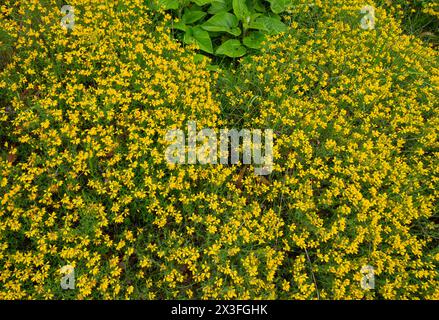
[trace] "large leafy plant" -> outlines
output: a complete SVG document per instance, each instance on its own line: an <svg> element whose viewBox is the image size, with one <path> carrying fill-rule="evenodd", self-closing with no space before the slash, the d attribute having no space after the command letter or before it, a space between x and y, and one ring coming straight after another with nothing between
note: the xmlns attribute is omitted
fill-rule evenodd
<svg viewBox="0 0 439 320"><path fill-rule="evenodd" d="M287 27L281 20L280 14L293 5L294 0L195 0L157 0L159 5L166 10L171 10L175 19L172 23L172 27L182 32L177 33L186 44L197 44L201 50L210 54L235 58L243 56L250 50L260 49L267 35L274 35L286 31Z"/></svg>

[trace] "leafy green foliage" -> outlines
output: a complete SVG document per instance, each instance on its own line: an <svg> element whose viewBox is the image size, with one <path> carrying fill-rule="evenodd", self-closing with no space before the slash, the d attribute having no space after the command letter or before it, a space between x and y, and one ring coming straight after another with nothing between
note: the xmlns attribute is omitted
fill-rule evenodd
<svg viewBox="0 0 439 320"><path fill-rule="evenodd" d="M239 40L233 39L231 39L226 41L216 50L216 54L223 55L228 55L226 56L237 58L235 57L240 57L246 54L247 50L246 49L241 43Z"/></svg>
<svg viewBox="0 0 439 320"><path fill-rule="evenodd" d="M262 44L265 39L265 34L259 31L254 31L256 32L250 32L247 37L244 37L243 42L243 44L249 48L255 49L259 49L262 45Z"/></svg>
<svg viewBox="0 0 439 320"><path fill-rule="evenodd" d="M273 35L287 31L287 27L279 15L294 4L294 0L179 0L157 0L159 7L172 12L174 19L172 26L177 31L176 35L186 44L197 44L200 50L213 55L235 58L243 56L250 50L257 50L261 48L267 35Z"/></svg>
<svg viewBox="0 0 439 320"><path fill-rule="evenodd" d="M196 27L188 27L184 35L184 42L188 44L192 44L194 43L198 44L199 48L204 51L209 53L213 53L213 49L211 39L210 41L209 33L198 26L194 26Z"/></svg>

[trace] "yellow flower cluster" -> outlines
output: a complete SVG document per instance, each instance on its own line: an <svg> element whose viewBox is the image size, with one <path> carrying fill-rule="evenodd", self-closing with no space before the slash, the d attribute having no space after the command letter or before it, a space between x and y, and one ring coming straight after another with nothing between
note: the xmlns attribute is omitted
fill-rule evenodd
<svg viewBox="0 0 439 320"><path fill-rule="evenodd" d="M246 125L275 129L276 135L275 166L268 189L259 188L253 177L248 177L245 194L265 198L264 208L273 208L282 222L277 228L284 231L279 246L274 247L280 257L282 266L276 282L265 281L264 285L276 284L275 297L290 298L305 298L355 299L372 298L398 299L439 297L437 225L438 173L438 85L437 52L423 46L419 40L401 33L399 26L382 10L376 10L378 28L368 31L361 30L355 20L363 1L331 1L332 6L320 5L321 12L311 8L304 10L311 16L320 14L317 25L302 27L292 21L293 33L273 41L262 54L245 59L235 76L246 83L221 93L229 97L230 106L240 106L238 113ZM359 284L362 278L360 271L365 264L375 268L376 292L364 291ZM292 12L291 21L304 14L302 9ZM281 292L282 272L285 283L286 293Z"/></svg>
<svg viewBox="0 0 439 320"><path fill-rule="evenodd" d="M75 15L74 30L65 30L59 25L63 15L55 1L7 0L0 7L0 46L10 46L13 53L2 56L0 81L0 299L154 299L187 298L346 299L439 298L437 224L438 177L438 85L437 52L404 33L392 17L377 7L375 30L364 30L359 27L359 13L364 1L315 1L314 6L296 6L285 17L290 26L290 33L271 39L261 53L246 57L235 69L213 72L207 67L208 59L194 59L195 49L176 42L166 24L171 17L150 11L143 0L113 1L71 0ZM172 165L165 162L166 131L183 127L190 119L207 128L237 127L275 130L274 171L267 177L254 176L251 166L201 165ZM76 289L62 290L59 270L66 264L75 267ZM375 290L365 290L360 286L364 264L375 269Z"/></svg>

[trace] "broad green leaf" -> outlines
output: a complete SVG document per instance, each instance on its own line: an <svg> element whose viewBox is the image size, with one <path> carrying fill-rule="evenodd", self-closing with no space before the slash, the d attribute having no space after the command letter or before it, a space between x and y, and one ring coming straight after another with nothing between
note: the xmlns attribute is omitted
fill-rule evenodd
<svg viewBox="0 0 439 320"><path fill-rule="evenodd" d="M249 36L244 37L243 42L244 45L250 48L256 49L260 49L262 45L262 43L265 39L265 37L263 33L258 31L254 31L256 32L251 32L247 35Z"/></svg>
<svg viewBox="0 0 439 320"><path fill-rule="evenodd" d="M262 4L262 0L252 0L252 5L255 10L255 11L264 13L265 11L266 13L266 9L263 3Z"/></svg>
<svg viewBox="0 0 439 320"><path fill-rule="evenodd" d="M188 28L184 35L183 41L187 44L196 44L199 46L200 50L202 50L209 53L213 53L213 48L211 39L208 32L204 30L203 30L198 26L194 27L188 27Z"/></svg>
<svg viewBox="0 0 439 320"><path fill-rule="evenodd" d="M183 38L183 42L187 44L192 44L196 41L195 40L193 36L193 29L192 27L188 27L184 34Z"/></svg>
<svg viewBox="0 0 439 320"><path fill-rule="evenodd" d="M250 22L255 20L257 18L263 15L262 13L255 13L251 15L250 18Z"/></svg>
<svg viewBox="0 0 439 320"><path fill-rule="evenodd" d="M254 13L250 15L246 20L242 22L244 29L248 29L251 28L250 26L255 19L262 15L262 13Z"/></svg>
<svg viewBox="0 0 439 320"><path fill-rule="evenodd" d="M186 24L191 24L201 19L206 16L207 13L206 13L202 11L195 11L185 10L185 11L182 17L182 21Z"/></svg>
<svg viewBox="0 0 439 320"><path fill-rule="evenodd" d="M270 6L272 11L277 14L282 12L286 10L291 3L291 0L268 0L269 3L270 1Z"/></svg>
<svg viewBox="0 0 439 320"><path fill-rule="evenodd" d="M185 31L187 30L187 26L181 21L177 21L179 22L174 22L172 26L173 26L173 28L178 30Z"/></svg>
<svg viewBox="0 0 439 320"><path fill-rule="evenodd" d="M179 1L177 0L158 0L159 5L166 10L174 9L174 10L179 8Z"/></svg>
<svg viewBox="0 0 439 320"><path fill-rule="evenodd" d="M235 39L231 39L226 41L217 48L215 53L221 55L225 55L229 57L236 58L241 57L246 54L247 50L246 49L241 43L240 41Z"/></svg>
<svg viewBox="0 0 439 320"><path fill-rule="evenodd" d="M240 34L241 32L238 26L239 22L236 16L230 13L224 12L215 15L201 25L202 28L207 31L218 32L227 32L232 34L236 36ZM239 34L238 33L237 29L239 29Z"/></svg>
<svg viewBox="0 0 439 320"><path fill-rule="evenodd" d="M249 27L247 28L254 29L255 29L263 31L268 32L268 30L264 22L262 21L254 20L249 23Z"/></svg>
<svg viewBox="0 0 439 320"><path fill-rule="evenodd" d="M227 32L229 33L237 37L237 36L241 35L241 31L242 32L240 28L238 27L234 28L233 28L229 31Z"/></svg>
<svg viewBox="0 0 439 320"><path fill-rule="evenodd" d="M218 13L225 12L232 10L232 0L224 0L220 1L213 1L211 5L208 10L208 13L213 15Z"/></svg>
<svg viewBox="0 0 439 320"><path fill-rule="evenodd" d="M249 8L247 7L246 0L233 0L233 4L232 2L233 7L233 11L236 16L238 19L243 21L247 19L250 15L251 14Z"/></svg>
<svg viewBox="0 0 439 320"><path fill-rule="evenodd" d="M209 53L213 53L213 48L211 39L208 32L197 26L197 27L194 28L194 37L197 41L200 46L200 50L201 49Z"/></svg>
<svg viewBox="0 0 439 320"><path fill-rule="evenodd" d="M257 18L253 21L250 23L249 27L253 29L256 29L265 31L269 33L270 34L277 34L283 32L287 32L288 28L283 22L277 19L272 17L263 16Z"/></svg>
<svg viewBox="0 0 439 320"><path fill-rule="evenodd" d="M193 0L193 3L194 1L197 5L202 6L213 2L215 0ZM218 0L220 1L222 0Z"/></svg>

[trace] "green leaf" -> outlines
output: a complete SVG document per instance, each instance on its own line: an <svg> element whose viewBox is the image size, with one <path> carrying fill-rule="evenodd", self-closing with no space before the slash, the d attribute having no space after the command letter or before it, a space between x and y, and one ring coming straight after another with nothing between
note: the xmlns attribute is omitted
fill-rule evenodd
<svg viewBox="0 0 439 320"><path fill-rule="evenodd" d="M194 28L194 37L197 41L199 45L201 50L208 52L213 54L213 48L211 39L209 33L198 26Z"/></svg>
<svg viewBox="0 0 439 320"><path fill-rule="evenodd" d="M233 11L236 16L239 20L245 21L251 14L249 8L247 7L246 0L233 0L233 4L232 2L233 7Z"/></svg>
<svg viewBox="0 0 439 320"><path fill-rule="evenodd" d="M197 5L202 6L213 2L215 0L193 0L193 3L194 1Z"/></svg>
<svg viewBox="0 0 439 320"><path fill-rule="evenodd" d="M208 13L213 15L218 13L225 12L232 10L232 0L225 0L219 1L215 0L217 1L213 1L211 5L208 10Z"/></svg>
<svg viewBox="0 0 439 320"><path fill-rule="evenodd" d="M224 12L215 15L201 25L202 28L207 31L218 32L227 32L236 36L238 36L241 32L241 31L238 27L239 22L236 16L230 13ZM240 30L238 34L238 29Z"/></svg>
<svg viewBox="0 0 439 320"><path fill-rule="evenodd" d="M291 0L268 0L269 3L270 1L270 6L272 11L277 14L282 12L286 10L291 4Z"/></svg>
<svg viewBox="0 0 439 320"><path fill-rule="evenodd" d="M262 15L262 13L254 13L250 15L246 20L242 22L243 27L245 30L251 28L250 26L255 19Z"/></svg>
<svg viewBox="0 0 439 320"><path fill-rule="evenodd" d="M198 26L194 27L189 27L185 33L183 39L184 43L188 44L192 44L194 43L198 45L200 49L206 52L213 54L213 48L211 39L208 32L202 29Z"/></svg>
<svg viewBox="0 0 439 320"><path fill-rule="evenodd" d="M240 57L246 54L247 51L246 48L242 45L240 41L235 39L231 39L226 41L217 48L215 53L221 55L225 55L229 57L236 58Z"/></svg>
<svg viewBox="0 0 439 320"><path fill-rule="evenodd" d="M233 28L227 33L229 33L237 37L242 34L240 33L242 32L240 28L238 27L234 28Z"/></svg>
<svg viewBox="0 0 439 320"><path fill-rule="evenodd" d="M268 32L270 34L277 34L283 32L287 32L288 28L283 22L277 19L272 17L263 16L257 18L253 21L250 23L249 28L256 29Z"/></svg>
<svg viewBox="0 0 439 320"><path fill-rule="evenodd" d="M186 24L191 24L201 19L206 16L207 13L206 13L202 11L191 11L186 9L182 17L182 21Z"/></svg>
<svg viewBox="0 0 439 320"><path fill-rule="evenodd" d="M266 9L264 5L261 0L252 0L252 5L255 10L255 11L264 13L265 11L266 13Z"/></svg>
<svg viewBox="0 0 439 320"><path fill-rule="evenodd" d="M196 41L195 40L193 36L193 29L194 28L190 27L185 31L183 38L183 42L186 44L192 44Z"/></svg>
<svg viewBox="0 0 439 320"><path fill-rule="evenodd" d="M267 32L268 32L268 30L265 24L261 21L256 20L251 22L250 21L249 27L250 29L254 29L261 30Z"/></svg>
<svg viewBox="0 0 439 320"><path fill-rule="evenodd" d="M177 0L158 0L159 5L164 9L167 10L173 9L174 10L179 8L179 1Z"/></svg>
<svg viewBox="0 0 439 320"><path fill-rule="evenodd" d="M188 27L181 21L177 21L179 22L174 22L172 26L173 26L173 28L178 30L185 31L186 31Z"/></svg>
<svg viewBox="0 0 439 320"><path fill-rule="evenodd" d="M244 45L250 48L256 49L260 49L262 45L262 42L266 40L265 37L265 36L262 32L256 31L255 32L251 32L247 35L249 36L244 37L243 42Z"/></svg>

